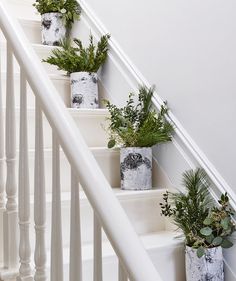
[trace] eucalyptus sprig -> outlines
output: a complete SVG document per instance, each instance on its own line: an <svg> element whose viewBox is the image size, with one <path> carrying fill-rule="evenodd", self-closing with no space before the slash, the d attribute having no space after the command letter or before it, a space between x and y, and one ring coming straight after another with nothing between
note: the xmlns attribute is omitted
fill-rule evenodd
<svg viewBox="0 0 236 281"><path fill-rule="evenodd" d="M154 88L148 88L144 86L139 87L138 103L136 104L134 100L134 93L130 94L125 106L120 108L106 100L104 102L110 114L109 120L110 124L108 129L109 137L108 147L111 148L115 146L134 147L150 147L156 144L171 141L174 128L172 124L168 122L166 118L168 113L166 102L161 108L160 112L157 112L151 108L152 104L151 100L154 93Z"/></svg>
<svg viewBox="0 0 236 281"><path fill-rule="evenodd" d="M76 0L36 0L34 4L33 5L41 15L46 13L55 12L60 12L67 28L71 29L72 25L75 21L80 19L81 9L80 5L79 4Z"/></svg>
<svg viewBox="0 0 236 281"><path fill-rule="evenodd" d="M84 47L80 39L73 39L75 46L72 46L72 42L68 39L61 42L61 48L55 48L52 53L48 58L42 61L57 66L59 70L64 70L69 74L75 72L81 72L83 71L91 73L92 72L97 72L100 67L106 60L108 54L109 46L108 42L111 35L107 34L101 37L96 46L92 35L90 35L89 45L88 47Z"/></svg>
<svg viewBox="0 0 236 281"><path fill-rule="evenodd" d="M166 192L163 196L163 203L160 203L161 207L161 214L168 217L171 217L178 228L182 230L185 237L186 245L195 249L197 249L197 254L200 259L205 253L205 249L220 246L224 248L229 248L234 244L228 239L236 229L232 217L234 213L229 205L229 198L227 193L223 194L218 202L219 206L215 206L214 202L209 192L210 185L204 170L198 168L194 171L192 170L188 171L183 174L183 182L186 189L186 193L180 192L176 193Z"/></svg>

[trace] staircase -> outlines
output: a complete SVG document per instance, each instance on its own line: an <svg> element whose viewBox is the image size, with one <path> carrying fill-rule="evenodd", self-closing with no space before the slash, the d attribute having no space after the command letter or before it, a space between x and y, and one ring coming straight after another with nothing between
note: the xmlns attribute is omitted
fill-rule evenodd
<svg viewBox="0 0 236 281"><path fill-rule="evenodd" d="M120 252L114 238L109 231L101 231L101 227L106 226L101 216L94 211L93 199L88 198L91 192L86 190L87 181L81 180L78 188L79 178L72 167L73 159L68 159L68 153L64 153L64 143L60 144L51 119L49 124L46 111L41 120L41 104L39 100L35 101L34 86L27 85L27 108L22 97L26 76L16 61L9 61L10 54L2 33L0 46L1 54L1 82L3 97L3 113L4 123L8 124L13 120L5 112L5 105L11 102L4 93L11 91L14 84L15 106L16 172L18 176L19 164L19 158L25 163L28 154L29 180L29 187L27 191L27 172L17 180L16 188L20 188L19 193L19 207L22 236L27 243L27 227L29 215L29 237L32 253L37 252L35 257L31 253L30 264L27 260L27 246L23 245L21 255L22 277L17 277L19 273L18 255L11 260L11 255L14 241L10 241L4 245L4 251L8 251L10 256L3 258L3 247L0 245L0 260L4 264L4 268L0 269L0 280L33 280L32 277L35 273L35 280L65 280L102 281L149 280L147 276L143 279L132 279L131 270L126 267L127 261ZM101 125L106 123L107 109L87 110L77 110L69 108L70 100L70 91L69 78L52 66L42 63L45 71L56 89L54 98L63 100L67 112L72 118L105 177L112 188L112 192L119 201L134 229L163 281L184 281L184 250L182 241L175 238L176 234L169 223L160 214L159 202L165 189L173 187L154 158L153 177L153 190L147 191L120 191L119 156L119 151L106 149L107 137ZM53 47L41 45L40 19L32 7L32 0L7 0L8 11L12 12L12 17L16 17L32 46L39 62L48 56ZM24 141L24 128L23 124L28 126L28 146L20 152L19 140ZM120 242L126 245L127 254L130 250L134 260L139 251L132 251L132 237L126 237L127 241ZM89 27L82 17L80 34L75 34L83 39L87 37ZM14 160L14 144L11 138L7 159L8 163ZM101 80L99 85L101 98L109 98L110 93L107 92ZM94 197L100 198L100 191L95 183L91 189ZM122 220L114 227L117 234L127 224ZM15 194L7 190L8 204L10 199L15 199ZM29 270L29 263L32 270L32 276L24 275L24 270ZM0 205L0 223L2 223L2 215L6 208ZM17 212L14 203L8 213ZM14 139L14 126L10 132L5 131ZM18 240L19 236L17 232L11 234L14 239ZM21 211L29 205L30 215L25 211ZM55 104L49 103L49 108L53 109ZM27 165L22 165L20 168L22 172ZM29 200L22 198L29 193ZM86 177L93 177L88 171ZM12 73L12 82L8 79ZM110 208L112 222L112 205ZM143 264L143 272L147 266ZM35 160L39 165L35 166ZM21 122L27 120L26 124ZM44 170L42 164L44 159Z"/></svg>

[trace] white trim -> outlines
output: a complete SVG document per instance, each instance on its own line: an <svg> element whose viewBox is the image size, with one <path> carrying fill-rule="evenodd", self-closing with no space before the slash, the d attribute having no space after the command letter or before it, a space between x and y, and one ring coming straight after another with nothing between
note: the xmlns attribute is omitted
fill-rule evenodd
<svg viewBox="0 0 236 281"><path fill-rule="evenodd" d="M227 277L227 280L230 281L236 281L236 275L233 271L231 267L229 265L225 258L224 259L224 267L225 277Z"/></svg>
<svg viewBox="0 0 236 281"><path fill-rule="evenodd" d="M207 157L190 136L184 128L178 119L170 111L169 117L175 126L176 130L175 130L177 138L175 136L175 140L173 143L184 158L186 159L185 154L183 148L181 150L180 147L184 145L184 146L191 154L197 164L201 166L205 170L212 182L217 188L221 193L227 192L231 199L233 209L236 209L236 194L210 161ZM125 54L116 41L112 37L110 40L110 58L118 64L122 69L122 73L125 77L125 78L133 88L137 88L137 84L141 85L143 84L149 87L151 86L147 80ZM83 11L83 16L95 32L101 34L105 34L109 33L105 27L92 11L90 7L86 4L84 0L78 0L81 6ZM160 98L156 92L154 93L153 103L156 107L159 110L164 101ZM188 162L192 168L195 166L192 161L188 157ZM179 144L180 141L182 145Z"/></svg>

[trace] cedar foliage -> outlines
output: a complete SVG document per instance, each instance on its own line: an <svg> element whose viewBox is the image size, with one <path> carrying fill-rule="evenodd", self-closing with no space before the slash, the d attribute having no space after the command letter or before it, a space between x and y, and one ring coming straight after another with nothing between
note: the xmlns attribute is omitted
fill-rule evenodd
<svg viewBox="0 0 236 281"><path fill-rule="evenodd" d="M111 148L116 145L128 147L150 147L156 144L171 141L174 129L172 124L170 124L166 119L168 112L166 104L162 106L160 112L158 113L151 108L154 89L153 87L149 89L144 86L139 88L138 104L136 105L133 98L134 94L130 94L125 106L123 108L119 108L106 100L105 101L106 106L110 113L109 119L110 123L108 130L110 137L108 147Z"/></svg>
<svg viewBox="0 0 236 281"><path fill-rule="evenodd" d="M96 46L92 35L90 35L89 45L87 48L83 46L81 40L77 39L72 40L76 46L72 46L72 42L69 40L65 40L61 42L61 48L56 48L52 51L52 55L43 61L53 65L57 66L59 70L64 70L69 74L75 72L82 72L82 71L91 73L93 72L97 72L101 65L105 63L107 56L109 48L108 47L108 41L111 35L107 34L107 35L102 36Z"/></svg>
<svg viewBox="0 0 236 281"><path fill-rule="evenodd" d="M41 15L47 13L53 12L57 12L61 13L66 26L69 29L71 29L72 25L73 24L75 20L79 20L80 18L81 10L80 6L76 0L36 0L34 4L33 5Z"/></svg>

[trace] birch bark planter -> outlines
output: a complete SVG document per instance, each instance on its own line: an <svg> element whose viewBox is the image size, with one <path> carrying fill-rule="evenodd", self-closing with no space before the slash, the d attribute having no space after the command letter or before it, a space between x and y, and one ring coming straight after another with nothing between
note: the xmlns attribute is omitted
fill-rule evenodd
<svg viewBox="0 0 236 281"><path fill-rule="evenodd" d="M121 148L120 157L120 162L121 184L121 188L125 190L147 190L152 188L152 150L150 147L146 148L140 148L130 147L128 148Z"/></svg>
<svg viewBox="0 0 236 281"><path fill-rule="evenodd" d="M94 109L98 108L98 80L97 75L96 73L80 72L74 72L76 73L71 73L70 77L71 85L71 107L74 108L81 108Z"/></svg>
<svg viewBox="0 0 236 281"><path fill-rule="evenodd" d="M186 280L189 281L205 281L209 280L216 281L223 281L224 279L223 260L222 249L221 247L217 247L209 249L206 249L205 252L206 252L204 256L200 258L197 257L196 251L197 250L187 246L185 251L186 269Z"/></svg>
<svg viewBox="0 0 236 281"><path fill-rule="evenodd" d="M42 43L45 45L49 45L58 46L61 40L63 40L66 36L66 29L65 24L62 18L62 13L52 12L50 13L46 13L41 16L42 36Z"/></svg>

